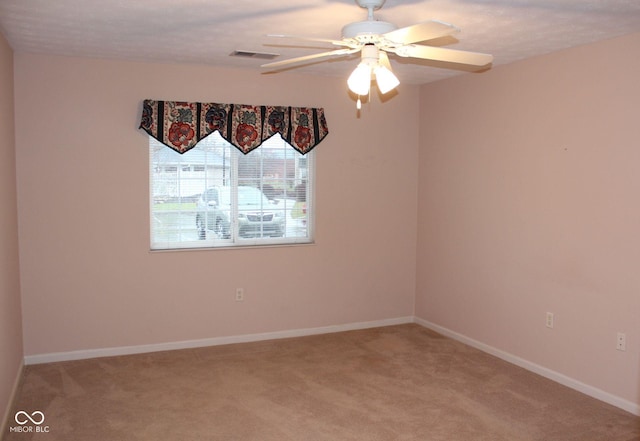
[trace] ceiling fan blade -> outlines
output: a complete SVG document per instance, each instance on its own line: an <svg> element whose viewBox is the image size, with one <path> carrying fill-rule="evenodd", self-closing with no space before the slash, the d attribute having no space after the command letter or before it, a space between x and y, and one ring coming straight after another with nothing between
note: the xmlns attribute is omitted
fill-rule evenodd
<svg viewBox="0 0 640 441"><path fill-rule="evenodd" d="M390 71L392 70L388 55L387 54L383 49L379 53L379 64L386 68Z"/></svg>
<svg viewBox="0 0 640 441"><path fill-rule="evenodd" d="M424 41L449 35L459 32L461 30L454 25L436 20L433 20L397 29L383 34L383 37L392 42L399 44L409 44Z"/></svg>
<svg viewBox="0 0 640 441"><path fill-rule="evenodd" d="M338 49L331 51L325 52L294 58L284 60L265 64L261 65L261 67L266 68L272 68L284 66L294 64L325 57L337 56L341 56L351 54L356 52L360 50L359 48L351 49L353 48Z"/></svg>
<svg viewBox="0 0 640 441"><path fill-rule="evenodd" d="M341 40L337 40L320 38L300 36L283 34L267 34L266 37L280 38L291 39L305 41L321 42L330 43L334 45L341 46L346 46L350 47L351 46L349 42Z"/></svg>
<svg viewBox="0 0 640 441"><path fill-rule="evenodd" d="M493 56L489 54L480 53L437 47L418 45L407 45L395 49L394 52L398 55L404 57L410 57L424 59L479 66L485 66L493 61Z"/></svg>

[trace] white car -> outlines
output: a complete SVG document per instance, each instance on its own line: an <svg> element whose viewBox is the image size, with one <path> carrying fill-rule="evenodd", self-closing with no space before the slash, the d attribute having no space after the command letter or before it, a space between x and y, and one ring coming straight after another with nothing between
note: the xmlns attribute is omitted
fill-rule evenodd
<svg viewBox="0 0 640 441"><path fill-rule="evenodd" d="M280 237L284 236L285 209L279 207L265 196L258 188L240 185L237 189L237 234L244 238L269 237ZM207 230L214 232L218 238L226 239L231 237L232 225L231 219L232 207L232 187L211 187L202 194L197 203L196 223L198 230L198 237L202 240L206 239Z"/></svg>

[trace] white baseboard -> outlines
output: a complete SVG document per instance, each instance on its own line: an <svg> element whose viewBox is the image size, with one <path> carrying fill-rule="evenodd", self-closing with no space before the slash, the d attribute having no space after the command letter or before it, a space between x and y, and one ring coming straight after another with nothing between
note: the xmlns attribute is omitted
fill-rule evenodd
<svg viewBox="0 0 640 441"><path fill-rule="evenodd" d="M19 387L22 380L23 373L24 369L24 364L25 363L21 362L18 368L17 372L5 411L0 422L0 440L6 431L12 416L11 412L13 409Z"/></svg>
<svg viewBox="0 0 640 441"><path fill-rule="evenodd" d="M163 351L184 349L269 340L315 335L387 326L411 323L415 320L413 316L403 317L320 327L279 331L263 333L221 337L184 341L132 346L95 349L41 354L25 356L25 364L29 365L53 362L77 360L113 356L138 354Z"/></svg>
<svg viewBox="0 0 640 441"><path fill-rule="evenodd" d="M640 417L640 404L632 402L589 385L557 372L491 346L430 322L426 320L415 317L414 322L445 336L461 342L487 353L561 384L575 390L624 410Z"/></svg>

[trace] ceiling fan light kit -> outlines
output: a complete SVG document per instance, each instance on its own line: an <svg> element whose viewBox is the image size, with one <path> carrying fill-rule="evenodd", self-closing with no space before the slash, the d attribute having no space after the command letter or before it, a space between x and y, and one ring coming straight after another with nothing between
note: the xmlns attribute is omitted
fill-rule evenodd
<svg viewBox="0 0 640 441"><path fill-rule="evenodd" d="M345 56L361 51L361 61L347 80L348 88L358 96L357 104L360 109L360 97L369 94L371 82L374 76L381 94L386 94L400 84L398 78L393 74L387 53L403 57L422 59L477 66L485 66L491 63L493 59L491 55L419 44L415 44L453 34L460 31L456 26L436 20L429 21L401 28L391 23L376 20L373 13L384 5L385 0L355 0L358 5L368 11L367 20L348 24L342 28L342 40L303 37L288 35L270 35L271 37L286 38L310 41L322 41L342 48L325 52L264 64L263 68L276 68L323 58Z"/></svg>
<svg viewBox="0 0 640 441"><path fill-rule="evenodd" d="M363 64L359 64L349 77L347 81L348 86L351 91L357 95L366 95L369 93L371 78L372 80L372 73L371 68Z"/></svg>
<svg viewBox="0 0 640 441"><path fill-rule="evenodd" d="M371 43L362 47L361 56L361 61L349 78L347 82L349 89L358 96L369 94L372 78L375 77L379 89L382 94L386 94L399 85L399 81L388 65L388 59L384 53L380 52L376 45ZM384 57L387 61L385 64Z"/></svg>
<svg viewBox="0 0 640 441"><path fill-rule="evenodd" d="M400 84L399 80L392 71L387 68L383 66L377 66L374 70L375 75L377 84L379 89L382 94L386 94L395 88Z"/></svg>

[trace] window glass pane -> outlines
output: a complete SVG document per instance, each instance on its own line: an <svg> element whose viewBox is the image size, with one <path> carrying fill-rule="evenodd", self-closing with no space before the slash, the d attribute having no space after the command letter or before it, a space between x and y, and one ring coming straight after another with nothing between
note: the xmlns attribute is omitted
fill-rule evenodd
<svg viewBox="0 0 640 441"><path fill-rule="evenodd" d="M151 225L151 249L165 249L308 243L312 242L313 211L312 206L313 150L303 157L277 135L264 142L260 147L245 155L221 138L217 132L202 141L193 149L181 155L150 137Z"/></svg>

